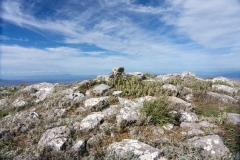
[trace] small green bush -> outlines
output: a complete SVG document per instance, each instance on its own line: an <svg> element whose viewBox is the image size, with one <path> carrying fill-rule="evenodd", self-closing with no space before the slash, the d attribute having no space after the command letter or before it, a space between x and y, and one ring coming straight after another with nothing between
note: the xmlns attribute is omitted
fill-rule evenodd
<svg viewBox="0 0 240 160"><path fill-rule="evenodd" d="M170 123L177 124L177 122L174 117L174 116L171 115L172 108L171 108L169 103L166 99L162 98L160 99L158 99L149 101L145 101L142 108L140 110L141 113L147 115L145 116L150 117L150 121L155 124L159 124L164 125L162 124Z"/></svg>

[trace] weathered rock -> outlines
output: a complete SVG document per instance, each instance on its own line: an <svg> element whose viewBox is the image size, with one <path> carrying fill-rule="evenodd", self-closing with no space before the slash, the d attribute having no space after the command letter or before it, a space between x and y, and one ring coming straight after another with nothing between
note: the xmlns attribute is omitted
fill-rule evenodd
<svg viewBox="0 0 240 160"><path fill-rule="evenodd" d="M179 98L173 96L169 96L168 99L175 107L176 108L179 110L184 111L189 111L189 112L193 111L193 105L192 107L191 103L189 103Z"/></svg>
<svg viewBox="0 0 240 160"><path fill-rule="evenodd" d="M204 133L202 130L198 129L191 129L190 132L189 130L187 134L190 136L197 135L203 135Z"/></svg>
<svg viewBox="0 0 240 160"><path fill-rule="evenodd" d="M25 133L27 131L27 127L23 124L21 123L17 123L17 126L13 128L14 132Z"/></svg>
<svg viewBox="0 0 240 160"><path fill-rule="evenodd" d="M77 141L73 142L73 146L71 148L71 152L73 152L81 155L82 154L85 152L86 148L86 141L84 140L75 140Z"/></svg>
<svg viewBox="0 0 240 160"><path fill-rule="evenodd" d="M13 106L18 107L24 106L26 103L23 98L24 97L20 97L16 99L12 104Z"/></svg>
<svg viewBox="0 0 240 160"><path fill-rule="evenodd" d="M124 70L124 67L115 67L114 69L113 67L111 74L110 72L109 78L114 78L119 77L123 74Z"/></svg>
<svg viewBox="0 0 240 160"><path fill-rule="evenodd" d="M240 124L240 114L232 113L227 113L227 121L228 123L232 123L232 124L236 125Z"/></svg>
<svg viewBox="0 0 240 160"><path fill-rule="evenodd" d="M118 158L121 159L131 159L148 160L156 160L158 157L162 152L162 151L156 148L150 146L142 142L140 142L137 140L127 139L125 139L120 142L116 142L112 144L107 148L107 152L106 156L111 158L114 159Z"/></svg>
<svg viewBox="0 0 240 160"><path fill-rule="evenodd" d="M212 156L214 158L219 158L223 156L224 154L229 153L229 149L225 146L221 138L217 135L207 135L209 136L199 137L195 137L191 139L188 140L188 142L197 147L201 147L203 150L201 154L205 157Z"/></svg>
<svg viewBox="0 0 240 160"><path fill-rule="evenodd" d="M193 94L189 94L185 96L185 98L186 100L191 102L193 98Z"/></svg>
<svg viewBox="0 0 240 160"><path fill-rule="evenodd" d="M178 74L174 74L170 73L166 75L161 75L157 76L157 80L158 79L163 82L169 81L168 80L176 77L180 75Z"/></svg>
<svg viewBox="0 0 240 160"><path fill-rule="evenodd" d="M102 111L102 113L103 113L105 117L109 117L117 114L120 108L120 106L118 105L110 105L110 106Z"/></svg>
<svg viewBox="0 0 240 160"><path fill-rule="evenodd" d="M42 150L46 147L48 147L52 149L53 150L59 151L63 149L64 145L67 141L70 134L70 129L66 126L59 126L61 127L57 127L50 129L48 129L42 136L38 143L38 147L41 151Z"/></svg>
<svg viewBox="0 0 240 160"><path fill-rule="evenodd" d="M103 121L104 115L100 112L93 112L82 120L80 126L80 131L87 132L88 132L99 126Z"/></svg>
<svg viewBox="0 0 240 160"><path fill-rule="evenodd" d="M118 98L120 105L124 106L125 107L135 108L136 109L142 107L142 103L135 102L131 100L126 99L118 97Z"/></svg>
<svg viewBox="0 0 240 160"><path fill-rule="evenodd" d="M232 95L236 94L238 91L237 89L224 85L212 85L212 89L214 90L227 92L228 93Z"/></svg>
<svg viewBox="0 0 240 160"><path fill-rule="evenodd" d="M108 100L107 102L108 97L102 97L100 98L91 98L86 100L84 104L85 107L90 109L92 111L99 111L103 109L103 108L108 106L109 105Z"/></svg>
<svg viewBox="0 0 240 160"><path fill-rule="evenodd" d="M96 86L93 88L93 93L96 95L103 95L105 93L109 92L110 86L109 86L105 84L101 84Z"/></svg>
<svg viewBox="0 0 240 160"><path fill-rule="evenodd" d="M114 96L120 96L122 93L122 91L115 91L111 94Z"/></svg>
<svg viewBox="0 0 240 160"><path fill-rule="evenodd" d="M181 73L180 76L181 79L192 78L192 79L197 78L198 78L195 74L187 71L185 71Z"/></svg>
<svg viewBox="0 0 240 160"><path fill-rule="evenodd" d="M177 87L171 84L164 84L162 87L163 89L168 90L173 92L177 92L178 91Z"/></svg>
<svg viewBox="0 0 240 160"><path fill-rule="evenodd" d="M185 128L198 129L202 126L197 123L194 123L182 122L180 125L181 128Z"/></svg>
<svg viewBox="0 0 240 160"><path fill-rule="evenodd" d="M145 78L143 73L141 72L130 72L126 74L129 75L136 77L141 80Z"/></svg>
<svg viewBox="0 0 240 160"><path fill-rule="evenodd" d="M179 121L182 122L194 122L198 121L198 118L196 114L192 112L179 112Z"/></svg>
<svg viewBox="0 0 240 160"><path fill-rule="evenodd" d="M133 108L127 107L125 107L121 109L119 114L116 116L117 122L117 126L121 128L131 124L137 122L138 119L139 121L140 114L139 110L137 110Z"/></svg>
<svg viewBox="0 0 240 160"><path fill-rule="evenodd" d="M35 96L38 98L34 101L36 102L39 102L45 100L47 97L48 96L53 93L54 89L54 88L56 85L57 84L53 84L44 82L42 83L36 84L25 87L22 91L31 91L29 90L34 89L37 91L34 93L30 95Z"/></svg>
<svg viewBox="0 0 240 160"><path fill-rule="evenodd" d="M217 126L206 121L202 121L198 123L200 126L205 127L217 127Z"/></svg>
<svg viewBox="0 0 240 160"><path fill-rule="evenodd" d="M211 92L209 92L206 94L221 101L225 103L237 103L238 101L232 97L224 94L222 94Z"/></svg>
<svg viewBox="0 0 240 160"><path fill-rule="evenodd" d="M79 92L74 92L76 93L71 93L67 95L63 98L63 101L67 101L66 100L70 101L79 102L83 100L84 96L84 94Z"/></svg>

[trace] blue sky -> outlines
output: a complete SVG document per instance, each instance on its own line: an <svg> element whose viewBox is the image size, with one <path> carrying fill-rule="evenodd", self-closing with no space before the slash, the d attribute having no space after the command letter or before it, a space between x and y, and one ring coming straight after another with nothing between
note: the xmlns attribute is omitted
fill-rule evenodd
<svg viewBox="0 0 240 160"><path fill-rule="evenodd" d="M0 37L1 43L1 75L22 74L26 75L37 74L59 73L82 74L108 74L114 66L124 66L126 71L138 71L154 73L161 73L189 71L197 73L202 71L207 72L235 70L240 70L240 0L234 0L145 0L62 0L1 0L1 21L0 21L1 33Z"/></svg>

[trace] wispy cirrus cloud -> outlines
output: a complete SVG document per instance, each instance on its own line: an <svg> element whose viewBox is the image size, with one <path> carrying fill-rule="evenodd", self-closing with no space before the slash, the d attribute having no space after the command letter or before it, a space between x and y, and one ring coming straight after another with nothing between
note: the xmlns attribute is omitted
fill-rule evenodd
<svg viewBox="0 0 240 160"><path fill-rule="evenodd" d="M240 58L239 54L240 48L240 43L238 39L240 36L240 30L239 26L240 22L240 9L238 0L231 0L227 2L223 0L216 0L203 2L187 0L168 0L158 5L146 5L135 3L129 0L113 1L108 0L79 2L74 0L57 2L49 6L54 8L49 15L40 16L36 13L39 8L37 4L33 3L28 4L25 1L18 0L14 1L3 1L3 11L1 16L4 20L13 24L32 31L47 35L56 35L60 37L55 41L61 42L60 46L51 46L43 48L23 47L16 45L3 46L2 52L5 66L14 63L14 56L18 56L19 65L24 63L27 64L27 59L38 59L38 55L43 55L39 58L49 67L55 68L59 67L63 70L77 70L80 63L90 70L97 67L97 64L103 64L111 68L117 64L127 66L132 70L151 70L163 68L168 71L175 70L175 71L186 70L195 71L200 70L228 68L240 68L236 59ZM79 45L81 44L92 44L103 50L87 52L78 47L65 47L69 45ZM10 49L16 51L18 55L11 52L12 56L10 54ZM71 63L71 66L64 64L66 62ZM21 56L27 57L25 61ZM85 62L94 62L89 64Z"/></svg>

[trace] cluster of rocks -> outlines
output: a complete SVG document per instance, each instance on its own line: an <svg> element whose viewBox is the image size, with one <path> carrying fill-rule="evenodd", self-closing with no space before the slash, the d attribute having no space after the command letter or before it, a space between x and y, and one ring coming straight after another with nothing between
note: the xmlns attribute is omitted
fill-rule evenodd
<svg viewBox="0 0 240 160"><path fill-rule="evenodd" d="M95 86L91 89L92 95L89 90L84 93L79 92L77 87L69 88L62 90L60 94L53 93L59 84L42 83L28 86L18 92L28 92L34 90L30 95L34 98L34 103L42 105L49 104L44 102L51 96L55 97L59 97L57 108L45 107L46 111L37 108L33 106L23 112L6 116L0 119L0 124L5 124L0 129L0 139L8 139L15 134L25 134L32 129L30 123L38 124L46 118L50 117L62 119L67 119L77 110L81 112L88 113L81 118L77 118L64 125L50 127L46 130L41 130L41 135L37 141L35 155L20 155L15 157L15 159L35 159L40 159L39 155L44 151L54 151L58 152L65 151L70 154L84 156L84 152L92 153L94 148L101 141L109 137L113 138L124 130L128 130L128 136L117 142L112 141L105 148L106 150L105 157L109 159L138 159L145 160L168 159L164 156L163 149L152 146L135 138L139 136L144 132L138 128L146 118L139 111L143 106L144 102L156 99L156 97L148 96L133 99L129 99L120 97L122 91L116 91L106 84L100 84ZM152 141L158 143L167 142L172 143L167 133L179 132L180 136L186 139L182 142L202 149L200 155L205 158L209 156L218 159L230 152L219 135L206 133L206 128L214 129L219 127L217 125L204 120L199 119L198 115L194 112L194 107L191 103L192 97L192 89L184 87L187 94L184 100L174 96L168 96L167 99L173 106L172 114L178 118L179 126L169 123L162 126L142 126L148 129L153 135ZM234 87L234 83L228 79L222 78L214 78L212 82L221 81L230 85L213 85L211 91L206 94L211 97L215 98L224 103L239 103L239 99L235 97L238 93L239 89ZM112 70L109 76L98 76L95 80L103 80L107 81L112 78L129 75L134 76L140 79L144 79L144 73L138 72L124 73L124 67L117 67ZM173 77L179 76L182 80L189 79L196 79L202 81L206 81L189 72L184 72L180 74L159 75L155 80L165 82ZM240 114L232 113L226 113L227 122L236 125L240 125ZM24 97L18 97L10 104L15 107L26 105ZM180 87L167 83L162 86L163 89L178 92ZM74 104L80 104L76 110L69 110L63 107L70 102L74 102ZM9 99L3 97L0 101L0 108L7 107ZM109 103L110 96L117 97L118 102L113 105ZM15 123L13 129L7 127L9 123ZM85 135L72 139L73 134ZM114 121L109 121L109 117L113 117ZM89 83L85 81L80 84ZM91 159L90 156L84 158Z"/></svg>

